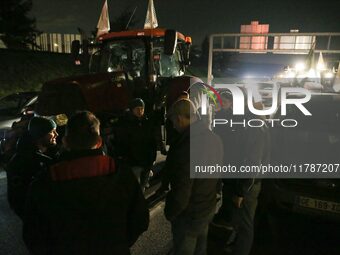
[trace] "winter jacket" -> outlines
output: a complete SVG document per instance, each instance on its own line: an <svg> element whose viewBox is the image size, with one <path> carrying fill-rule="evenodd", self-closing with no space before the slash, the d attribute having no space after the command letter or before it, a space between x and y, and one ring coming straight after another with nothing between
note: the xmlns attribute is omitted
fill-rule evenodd
<svg viewBox="0 0 340 255"><path fill-rule="evenodd" d="M29 187L32 181L45 171L47 171L48 167L52 162L52 158L42 153L33 143L29 135L26 134L19 139L17 146L17 150L15 154L10 161L6 169L7 173L7 191L8 201L10 206L19 217L22 218L23 214L26 197Z"/></svg>
<svg viewBox="0 0 340 255"><path fill-rule="evenodd" d="M216 195L218 179L206 179L190 178L190 168L193 167L193 159L198 160L194 164L211 165L217 164L222 165L223 161L223 150L221 141L218 136L210 131L203 121L197 121L191 125L191 127L184 131L171 146L166 161L165 171L170 184L171 188L166 197L165 211L165 215L168 220L173 221L179 216L187 216L193 219L204 219L209 216L216 206Z"/></svg>
<svg viewBox="0 0 340 255"><path fill-rule="evenodd" d="M102 154L101 150L88 150L90 151L69 152L61 156L62 161L52 166L46 178L41 178L32 183L26 206L26 214L24 219L23 232L24 241L32 254L80 254L84 255L89 254L130 254L129 248L148 227L149 221L149 211L145 200L137 181L131 172L117 170L113 159Z"/></svg>
<svg viewBox="0 0 340 255"><path fill-rule="evenodd" d="M227 165L229 164L238 167L247 165L254 166L264 165L269 163L270 153L270 136L268 128L265 124L263 127L244 127L240 124L235 124L231 128L229 123L225 125L216 125L214 132L220 136L223 142L224 148L224 164ZM245 196L255 183L260 182L260 179L255 178L255 175L254 178L234 179L223 179L223 183L233 190L234 194L241 197ZM245 116L241 116L233 115L231 111L224 111L222 110L216 114L215 119L226 119L230 122L231 118L234 123L241 123L250 119L259 117L249 113Z"/></svg>
<svg viewBox="0 0 340 255"><path fill-rule="evenodd" d="M244 146L243 165L256 166L265 165L269 163L270 157L270 135L268 127L266 125L262 127L249 127L245 129ZM254 176L254 178L246 179L239 179L235 180L234 191L235 195L240 197L244 197L254 184L261 181L260 179L256 178L258 176Z"/></svg>
<svg viewBox="0 0 340 255"><path fill-rule="evenodd" d="M222 109L216 113L214 119L224 119L229 122L226 124L216 124L213 130L221 139L223 144L224 150L224 155L223 157L225 166L229 164L235 166L239 166L243 163L244 151L245 129L241 124L230 126L230 119L235 123L241 123L242 119L240 117L232 115L232 109L228 110Z"/></svg>
<svg viewBox="0 0 340 255"><path fill-rule="evenodd" d="M144 168L150 168L155 160L156 159L157 145L155 128L154 127L149 119L145 117L140 120L131 113L129 111L117 124L115 128L115 146L116 156L123 159L125 163L129 164L131 166L140 166Z"/></svg>

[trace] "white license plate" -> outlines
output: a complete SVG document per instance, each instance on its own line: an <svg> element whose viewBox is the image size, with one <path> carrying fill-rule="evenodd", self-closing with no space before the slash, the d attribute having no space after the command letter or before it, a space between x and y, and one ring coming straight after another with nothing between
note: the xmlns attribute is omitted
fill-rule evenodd
<svg viewBox="0 0 340 255"><path fill-rule="evenodd" d="M319 210L331 212L340 214L340 203L336 203L336 202L320 200L312 198L300 196L298 200L298 205L302 207L310 208Z"/></svg>

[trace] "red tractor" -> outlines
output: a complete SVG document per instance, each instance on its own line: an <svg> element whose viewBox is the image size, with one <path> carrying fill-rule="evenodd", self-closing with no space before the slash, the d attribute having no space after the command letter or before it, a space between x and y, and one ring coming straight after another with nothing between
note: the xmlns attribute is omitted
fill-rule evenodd
<svg viewBox="0 0 340 255"><path fill-rule="evenodd" d="M72 54L78 62L78 52L82 51L81 57L83 64L89 63L89 74L53 80L44 84L38 99L37 114L44 115L71 114L77 110L89 110L101 116L107 114L114 116L120 116L128 106L130 100L137 97L142 98L146 104L146 113L150 116L164 116L164 110L175 101L183 90L188 90L191 84L201 81L196 78L184 75L186 67L189 63L189 51L192 39L176 31L157 28L155 29L145 29L108 33L98 38L98 44L92 45L84 42L80 49L80 43L76 41L72 43Z"/></svg>
<svg viewBox="0 0 340 255"><path fill-rule="evenodd" d="M196 106L200 105L200 94L190 86L194 84L202 84L201 79L184 75L186 67L189 63L189 54L191 39L176 31L157 28L155 29L144 29L109 33L99 37L97 45L91 45L85 42L81 48L79 41L72 43L72 50L75 61L79 61L79 56L83 66L87 61L89 65L89 74L53 80L44 84L38 98L36 112L40 115L49 116L63 114L69 116L78 110L88 110L94 113L100 118L102 125L102 135L108 146L108 154L115 146L110 143L114 137L114 123L122 116L133 98L142 98L145 103L145 113L154 124L157 130L158 150L165 152L165 140L168 145L172 138L172 124L165 118L167 109L176 101L183 91L190 91L191 95L195 94L192 99ZM77 55L82 50L81 56Z"/></svg>

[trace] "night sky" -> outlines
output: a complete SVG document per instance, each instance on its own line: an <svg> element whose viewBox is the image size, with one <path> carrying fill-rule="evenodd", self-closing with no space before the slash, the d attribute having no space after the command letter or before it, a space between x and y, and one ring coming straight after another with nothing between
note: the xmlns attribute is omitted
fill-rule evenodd
<svg viewBox="0 0 340 255"><path fill-rule="evenodd" d="M240 32L240 24L248 24L252 20L257 20L261 23L270 23L270 32L287 32L291 29L298 29L302 32L340 32L340 0L323 0L318 3L314 0L263 0L259 1L241 0L232 1L224 0L154 0L159 27L173 28L187 35L192 35L194 44L200 44L204 36L214 33L225 33ZM77 26L89 32L96 27L104 0L33 0L33 6L32 15L37 19L37 28L44 32L77 33ZM114 20L127 6L133 9L137 5L136 17L139 22L137 27L142 27L144 23L148 0L108 0L110 20Z"/></svg>

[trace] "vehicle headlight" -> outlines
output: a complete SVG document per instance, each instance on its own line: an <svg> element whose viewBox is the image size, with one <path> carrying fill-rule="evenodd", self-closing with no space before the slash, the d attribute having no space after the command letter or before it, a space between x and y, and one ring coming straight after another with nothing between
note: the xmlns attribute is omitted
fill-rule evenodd
<svg viewBox="0 0 340 255"><path fill-rule="evenodd" d="M305 64L300 62L301 63L297 63L295 66L296 71L300 71L305 70L306 66L305 68Z"/></svg>
<svg viewBox="0 0 340 255"><path fill-rule="evenodd" d="M331 72L327 72L325 75L325 78L328 79L332 79L334 76L335 75Z"/></svg>

